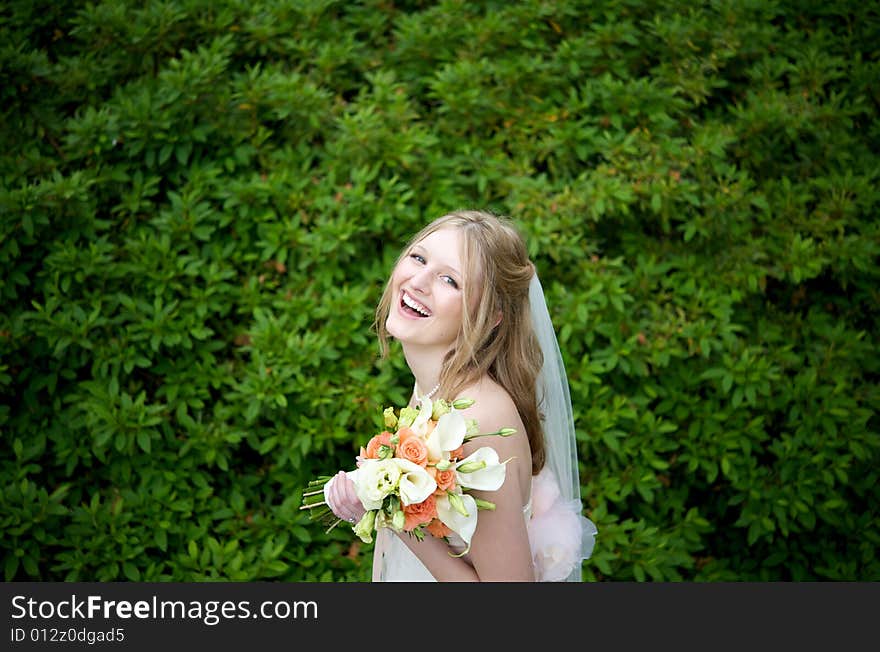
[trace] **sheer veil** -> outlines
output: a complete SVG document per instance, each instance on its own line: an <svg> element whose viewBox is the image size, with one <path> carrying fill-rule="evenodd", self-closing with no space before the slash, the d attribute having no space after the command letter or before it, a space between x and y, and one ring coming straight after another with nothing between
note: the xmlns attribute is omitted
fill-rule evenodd
<svg viewBox="0 0 880 652"><path fill-rule="evenodd" d="M575 566L567 575L555 558L547 562L555 566L558 580L581 582L581 561L592 554L597 529L593 522L582 515L581 495L575 429L568 382L563 361L541 284L536 272L532 278L529 290L529 300L532 322L544 359L537 383L537 395L539 408L542 413L546 453L545 471L550 470L558 482L559 500L555 504L559 507L552 519L537 523L537 518L532 519L534 526L555 532L530 532L533 548L545 548L550 556L568 555L570 564ZM553 538L556 534L576 541L565 541L561 544ZM554 553L552 549L569 547L565 553ZM540 505L534 504L536 518Z"/></svg>

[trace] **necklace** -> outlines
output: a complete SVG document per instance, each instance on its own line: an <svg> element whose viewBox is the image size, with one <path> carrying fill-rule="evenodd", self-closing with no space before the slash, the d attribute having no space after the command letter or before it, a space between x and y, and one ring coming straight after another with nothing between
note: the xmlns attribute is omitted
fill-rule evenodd
<svg viewBox="0 0 880 652"><path fill-rule="evenodd" d="M421 397L422 400L426 399L430 399L439 389L440 387L440 383L438 382L429 392Z"/></svg>

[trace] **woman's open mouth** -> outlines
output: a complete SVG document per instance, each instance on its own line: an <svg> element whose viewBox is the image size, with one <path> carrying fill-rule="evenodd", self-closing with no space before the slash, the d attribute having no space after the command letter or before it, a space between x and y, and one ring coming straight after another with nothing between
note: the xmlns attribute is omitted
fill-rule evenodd
<svg viewBox="0 0 880 652"><path fill-rule="evenodd" d="M402 312L407 315L418 318L425 318L430 317L432 313L426 306L415 299L405 291L401 291L400 307Z"/></svg>

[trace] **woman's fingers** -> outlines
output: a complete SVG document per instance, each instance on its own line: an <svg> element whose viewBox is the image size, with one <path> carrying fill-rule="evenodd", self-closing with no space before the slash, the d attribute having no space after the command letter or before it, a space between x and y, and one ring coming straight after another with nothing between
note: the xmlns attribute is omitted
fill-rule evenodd
<svg viewBox="0 0 880 652"><path fill-rule="evenodd" d="M342 485L345 499L350 508L350 512L353 522L360 520L364 513L363 505L357 495L354 483L345 475L344 481L340 483Z"/></svg>
<svg viewBox="0 0 880 652"><path fill-rule="evenodd" d="M352 503L358 500L354 484L346 475L344 475L340 482L342 494L349 503Z"/></svg>
<svg viewBox="0 0 880 652"><path fill-rule="evenodd" d="M357 522L363 514L363 508L357 495L354 484L347 476L344 471L339 471L329 482L327 493L327 504L336 516L352 523Z"/></svg>

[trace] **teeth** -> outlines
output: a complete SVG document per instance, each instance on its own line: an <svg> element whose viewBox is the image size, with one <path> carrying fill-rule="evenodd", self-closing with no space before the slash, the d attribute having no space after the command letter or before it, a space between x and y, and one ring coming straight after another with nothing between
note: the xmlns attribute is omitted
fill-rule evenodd
<svg viewBox="0 0 880 652"><path fill-rule="evenodd" d="M413 299L405 292L403 292L403 301L406 305L424 316L430 316L430 313L425 306L417 302Z"/></svg>

